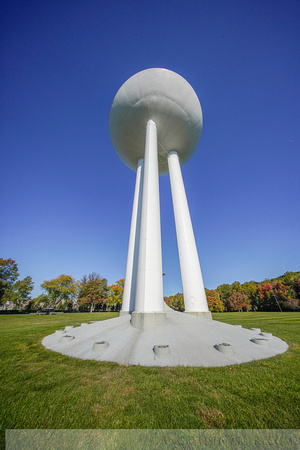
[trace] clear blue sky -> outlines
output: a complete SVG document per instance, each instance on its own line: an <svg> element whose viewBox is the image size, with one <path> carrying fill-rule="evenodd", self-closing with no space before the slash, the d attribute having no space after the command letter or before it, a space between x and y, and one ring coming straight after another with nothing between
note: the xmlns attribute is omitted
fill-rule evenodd
<svg viewBox="0 0 300 450"><path fill-rule="evenodd" d="M110 141L108 122L110 107L117 90L133 74L149 67L164 67L179 73L192 85L201 102L204 120L202 136L194 157L182 168L200 259L205 286L212 289L223 283L258 281L300 269L299 96L299 1L275 0L182 1L26 0L1 2L1 159L0 172L1 204L0 257L16 259L21 277L30 275L35 283L34 295L40 294L40 283L64 273L79 279L85 274L95 271L108 279L109 284L124 277L135 179L135 174L119 160ZM167 176L160 178L164 285L164 295L182 291L169 180Z"/></svg>

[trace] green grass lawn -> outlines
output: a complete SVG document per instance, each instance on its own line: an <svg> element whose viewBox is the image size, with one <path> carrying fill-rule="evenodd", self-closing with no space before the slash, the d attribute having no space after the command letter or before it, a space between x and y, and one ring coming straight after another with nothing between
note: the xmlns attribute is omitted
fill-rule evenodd
<svg viewBox="0 0 300 450"><path fill-rule="evenodd" d="M104 320L118 315L115 313L72 314L45 316L0 316L1 344L0 352L1 408L2 440L6 429L31 429L35 428L52 429L92 429L96 428L111 429L211 429L219 428L234 429L248 429L275 428L286 429L299 428L299 346L300 338L299 331L300 313L254 313L225 313L213 314L213 319L233 324L241 324L244 328L259 327L285 340L290 346L286 353L269 359L219 368L199 368L187 367L163 368L130 366L75 359L45 349L41 344L42 338L67 325L75 325L90 320Z"/></svg>

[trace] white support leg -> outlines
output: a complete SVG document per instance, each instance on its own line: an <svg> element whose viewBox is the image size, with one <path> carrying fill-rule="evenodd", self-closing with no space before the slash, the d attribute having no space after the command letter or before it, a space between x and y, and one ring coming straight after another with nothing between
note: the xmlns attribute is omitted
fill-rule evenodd
<svg viewBox="0 0 300 450"><path fill-rule="evenodd" d="M134 311L134 306L136 290L136 282L138 258L140 231L141 208L142 196L143 172L143 157L138 162L136 176L136 180L133 204L131 224L127 260L126 271L123 296L122 306L120 314L121 315L127 314Z"/></svg>
<svg viewBox="0 0 300 450"><path fill-rule="evenodd" d="M207 301L201 271L196 244L187 200L181 171L179 158L176 152L170 152L168 156L168 164L170 177L173 205L175 220L178 248L184 300L185 306L185 312L198 315L207 318L212 318L208 308Z"/></svg>
<svg viewBox="0 0 300 450"><path fill-rule="evenodd" d="M163 292L162 269L161 235L160 216L159 189L158 155L157 150L157 133L155 121L149 120L147 124L145 150L142 200L139 250L135 304L135 309L132 315L131 324L138 328L151 328L157 326L163 322L165 318L165 314L163 311Z"/></svg>

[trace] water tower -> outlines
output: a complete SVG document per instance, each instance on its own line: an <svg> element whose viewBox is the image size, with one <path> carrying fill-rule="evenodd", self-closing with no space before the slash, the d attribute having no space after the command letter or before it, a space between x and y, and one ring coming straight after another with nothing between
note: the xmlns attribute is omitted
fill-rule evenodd
<svg viewBox="0 0 300 450"><path fill-rule="evenodd" d="M106 320L86 322L77 327L69 325L44 338L42 342L45 347L54 351L77 358L114 362L127 365L158 366L224 366L272 357L286 351L288 346L285 342L269 333L256 328L246 329L239 325L231 325L210 319L196 246L180 167L192 156L198 144L202 129L202 115L200 103L193 89L182 77L171 71L163 69L149 69L138 73L125 82L116 95L111 108L109 123L111 139L118 154L124 163L136 172L136 179L122 310L120 316ZM159 175L170 173L170 177L185 307L186 315L168 308L163 301L161 241L159 195Z"/></svg>
<svg viewBox="0 0 300 450"><path fill-rule="evenodd" d="M126 81L118 91L112 103L109 120L109 127L112 143L118 155L127 166L136 171L136 180L128 252L123 301L121 314L131 313L131 324L138 328L149 328L162 324L165 320L163 297L161 237L159 191L159 176L169 173L170 178L182 283L185 308L185 312L210 319L211 315L208 309L199 260L181 170L181 166L189 160L198 145L202 130L202 112L199 100L194 90L184 78L168 69L153 68L139 72Z"/></svg>

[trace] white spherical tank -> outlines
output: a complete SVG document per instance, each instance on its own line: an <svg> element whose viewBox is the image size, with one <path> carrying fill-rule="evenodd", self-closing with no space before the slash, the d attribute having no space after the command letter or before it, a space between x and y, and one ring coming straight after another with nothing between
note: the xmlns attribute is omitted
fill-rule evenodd
<svg viewBox="0 0 300 450"><path fill-rule="evenodd" d="M180 159L180 164L183 165L193 154L199 142L203 123L201 105L195 92L188 82L181 76L169 70L160 68L152 68L140 72L128 79L121 87L114 98L109 117L109 129L112 143L118 155L125 164L132 169L136 170L139 159L144 157L145 147L145 133L147 122L151 119L156 123L157 129L158 157L159 173L164 174L168 172L167 156L172 151L176 151Z"/></svg>

